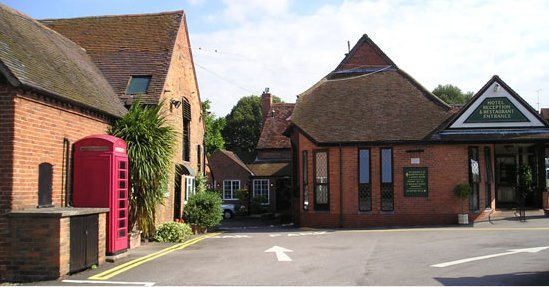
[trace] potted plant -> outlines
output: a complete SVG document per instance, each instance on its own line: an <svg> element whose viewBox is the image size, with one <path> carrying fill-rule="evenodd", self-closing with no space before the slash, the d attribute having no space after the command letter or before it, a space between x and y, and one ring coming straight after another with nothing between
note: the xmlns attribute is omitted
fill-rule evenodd
<svg viewBox="0 0 549 287"><path fill-rule="evenodd" d="M468 224L468 213L465 213L464 208L464 204L465 200L467 200L471 192L471 188L469 184L464 183L460 183L454 188L454 192L457 197L461 200L462 211L458 216L458 224Z"/></svg>

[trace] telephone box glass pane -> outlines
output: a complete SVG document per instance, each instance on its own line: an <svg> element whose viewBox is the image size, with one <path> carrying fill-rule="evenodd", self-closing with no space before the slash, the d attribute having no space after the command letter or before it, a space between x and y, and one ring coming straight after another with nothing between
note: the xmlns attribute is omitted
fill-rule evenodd
<svg viewBox="0 0 549 287"><path fill-rule="evenodd" d="M120 218L124 218L125 216L125 211L124 210L120 210L119 212L119 216Z"/></svg>
<svg viewBox="0 0 549 287"><path fill-rule="evenodd" d="M122 208L126 207L125 206L125 201L120 201L119 203L119 207Z"/></svg>
<svg viewBox="0 0 549 287"><path fill-rule="evenodd" d="M119 164L119 168L122 169L126 169L126 162L124 161L120 161Z"/></svg>
<svg viewBox="0 0 549 287"><path fill-rule="evenodd" d="M126 234L125 230L119 230L119 237L124 237Z"/></svg>
<svg viewBox="0 0 549 287"><path fill-rule="evenodd" d="M126 182L124 181L119 181L119 188L126 188Z"/></svg>
<svg viewBox="0 0 549 287"><path fill-rule="evenodd" d="M125 191L120 191L119 193L119 197L120 199L124 199L125 197Z"/></svg>
<svg viewBox="0 0 549 287"><path fill-rule="evenodd" d="M121 228L125 227L125 220L121 220L120 222L119 220L119 228Z"/></svg>

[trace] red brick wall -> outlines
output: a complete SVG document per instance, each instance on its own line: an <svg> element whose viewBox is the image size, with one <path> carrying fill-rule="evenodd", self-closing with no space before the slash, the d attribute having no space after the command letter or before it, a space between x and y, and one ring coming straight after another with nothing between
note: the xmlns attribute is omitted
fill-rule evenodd
<svg viewBox="0 0 549 287"><path fill-rule="evenodd" d="M461 212L461 203L452 191L457 183L468 183L468 145L431 145L363 146L370 149L370 155L372 202L372 212L358 212L358 147L329 147L329 175L330 211L314 211L313 150L322 148L316 146L304 136L299 135L299 151L300 158L303 150L308 150L309 190L309 211L301 211L300 221L302 226L339 227L341 222L346 227L361 227L387 225L414 225L437 224L452 224L457 223L457 214ZM393 151L393 179L394 211L381 211L380 182L380 147L391 147ZM404 178L403 167L428 167L428 197L404 197ZM469 214L474 218L481 215L484 208L485 192L485 182L486 178L483 146L478 146L480 153L479 157L481 173L480 194L480 212ZM301 157L300 159L300 206L303 202ZM343 218L340 217L340 195L342 195L343 209ZM411 158L420 158L420 164L411 164ZM341 172L343 181L340 189L340 157L342 167ZM492 199L494 199L494 184L492 183ZM469 206L467 201L465 207L467 212Z"/></svg>
<svg viewBox="0 0 549 287"><path fill-rule="evenodd" d="M250 172L246 170L242 167L227 157L226 155L219 151L215 151L212 155L209 160L210 165L214 178L216 184L215 189L223 191L223 180L240 180L240 185L241 189L248 189L249 192L252 192L251 187ZM237 200L235 199L233 202Z"/></svg>
<svg viewBox="0 0 549 287"><path fill-rule="evenodd" d="M183 105L177 109L170 107L169 103L171 99L182 101L184 98L188 100L191 106L190 139L190 164L197 173L198 171L198 145L201 145L201 170L204 171L204 159L203 154L205 150L203 146L204 138L204 125L201 115L201 105L192 56L185 19L183 19L182 24L178 32L164 87L164 91L160 98L166 102L165 110L168 116L168 120L178 132L177 141L177 148L174 158L174 163L179 164L183 162L182 155L183 141L182 143L183 131L183 124L182 119ZM157 207L156 221L158 225L163 222L172 221L174 216L174 176L170 176L168 187L169 196L165 198L163 205ZM182 183L182 199L185 192L185 181L183 178Z"/></svg>
<svg viewBox="0 0 549 287"><path fill-rule="evenodd" d="M9 220L9 226L12 244L11 250L11 259L8 265L7 280L15 282L37 281L44 280L53 280L65 277L70 272L70 217L49 216L42 214L26 214L14 216ZM98 264L103 264L105 261L106 245L106 213L98 214Z"/></svg>
<svg viewBox="0 0 549 287"><path fill-rule="evenodd" d="M63 160L64 156L63 145L63 139L67 138L71 144L79 139L92 134L105 133L108 125L107 119L82 109L57 102L29 92L25 92L0 84L0 131L2 135L0 139L0 189L0 281L5 280L6 268L9 262L9 232L6 215L9 211L36 207L38 203L38 164L47 162L53 165L52 193L52 200L56 207L66 206L63 182L64 173Z"/></svg>
<svg viewBox="0 0 549 287"><path fill-rule="evenodd" d="M38 200L37 194L38 180L38 164L47 162L53 165L53 175L52 200L55 206L66 206L65 195L62 181L64 174L63 160L64 156L63 145L63 139L67 138L71 144L84 137L94 134L105 134L108 126L106 122L70 109L61 108L55 103L45 101L32 94L26 92L24 96L20 94L14 98L15 111L14 122L14 142L13 151L14 157L13 194L18 195L13 198L11 209L33 208L37 206Z"/></svg>
<svg viewBox="0 0 549 287"><path fill-rule="evenodd" d="M61 259L59 250L70 245L67 238L62 238L62 235L66 234L68 220L60 220L59 218L49 217L36 218L34 217L26 217L24 218L12 218L10 226L11 239L13 243L11 249L12 255L8 273L14 276L8 280L17 282L24 281L35 281L51 279L55 279L61 276L60 262L68 260L69 254L63 254Z"/></svg>
<svg viewBox="0 0 549 287"><path fill-rule="evenodd" d="M289 149L277 149L263 150L261 149L256 151L258 152L257 157L257 158L263 160L279 160L284 159L291 160L291 150Z"/></svg>

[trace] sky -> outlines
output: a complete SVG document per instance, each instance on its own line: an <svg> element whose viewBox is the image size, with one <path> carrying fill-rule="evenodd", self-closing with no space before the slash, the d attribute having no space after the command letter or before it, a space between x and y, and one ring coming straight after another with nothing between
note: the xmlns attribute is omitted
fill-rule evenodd
<svg viewBox="0 0 549 287"><path fill-rule="evenodd" d="M0 2L37 19L79 17L83 16L151 13L166 11L185 10L201 99L212 101L212 111L218 116L226 116L241 97L260 94L268 87L271 93L288 102L295 102L296 96L306 90L335 68L348 51L348 43L352 46L366 33L399 68L405 71L430 91L440 84L452 84L464 91L477 92L493 75L497 75L534 108L543 107L549 108L549 20L545 19L549 12L549 1L474 0L446 1L324 0L46 0L0 0Z"/></svg>

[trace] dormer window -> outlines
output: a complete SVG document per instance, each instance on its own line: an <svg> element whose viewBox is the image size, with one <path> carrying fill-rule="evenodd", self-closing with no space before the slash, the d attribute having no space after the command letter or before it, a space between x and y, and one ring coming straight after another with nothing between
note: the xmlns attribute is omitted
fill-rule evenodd
<svg viewBox="0 0 549 287"><path fill-rule="evenodd" d="M147 75L143 76L131 76L131 77L128 84L126 92L127 95L146 94L152 77L153 76Z"/></svg>

